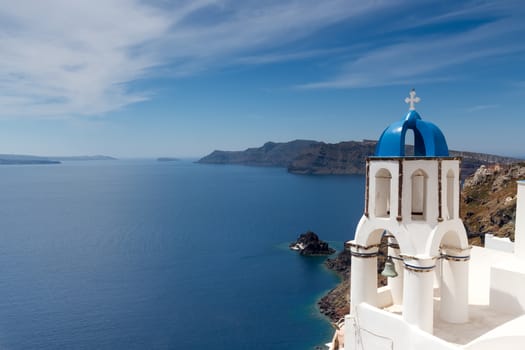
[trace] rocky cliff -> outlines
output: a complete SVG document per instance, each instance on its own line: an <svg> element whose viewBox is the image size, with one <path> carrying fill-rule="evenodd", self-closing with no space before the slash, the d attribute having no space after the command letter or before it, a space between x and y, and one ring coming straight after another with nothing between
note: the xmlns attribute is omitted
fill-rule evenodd
<svg viewBox="0 0 525 350"><path fill-rule="evenodd" d="M249 148L243 151L223 151L217 150L199 160L198 163L223 164L237 164L259 166L267 166L288 167L292 161L302 153L307 152L318 147L319 142L307 140L297 140L285 143L267 142L262 147L254 148Z"/></svg>
<svg viewBox="0 0 525 350"><path fill-rule="evenodd" d="M516 196L517 186L516 181L525 179L525 163L514 163L516 164L504 165L480 166L464 183L461 196L461 213L463 220L468 232L481 234L492 233L501 237L510 237L512 241L514 238L514 224L516 209ZM476 245L482 242L474 241Z"/></svg>
<svg viewBox="0 0 525 350"><path fill-rule="evenodd" d="M354 141L349 141L336 144L318 143L303 151L288 164L288 171L292 173L303 174L315 174L319 175L332 174L342 175L359 174L365 174L366 165L366 158L374 154L376 142L372 141L366 141L362 142Z"/></svg>
<svg viewBox="0 0 525 350"><path fill-rule="evenodd" d="M281 143L269 142L258 148L250 148L244 151L215 151L199 160L200 163L224 164L239 164L261 166L271 166L286 167L290 173L324 175L328 174L341 175L364 174L366 158L374 154L376 142L371 140L342 142L334 144L308 140L296 140L291 142ZM509 164L520 160L507 157L478 153L458 151L450 151L450 156L459 156L463 158L462 165L462 176L465 177L471 174L482 164ZM409 153L412 146L407 146Z"/></svg>
<svg viewBox="0 0 525 350"><path fill-rule="evenodd" d="M345 315L349 313L350 293L350 274L351 256L349 251L344 250L332 259L330 258L325 261L325 266L337 273L341 279L341 282L318 301L319 311L329 318L331 322L337 323Z"/></svg>

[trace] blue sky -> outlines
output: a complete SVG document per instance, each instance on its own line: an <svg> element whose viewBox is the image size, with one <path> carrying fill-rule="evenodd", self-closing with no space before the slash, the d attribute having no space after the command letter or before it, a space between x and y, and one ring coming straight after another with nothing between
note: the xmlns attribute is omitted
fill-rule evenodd
<svg viewBox="0 0 525 350"><path fill-rule="evenodd" d="M2 1L0 8L0 152L45 155L107 154L119 157L202 156L216 149L235 150L258 146L267 141L287 141L295 139L312 139L329 142L377 138L388 124L403 117L408 108L403 101L413 86L422 100L417 109L424 119L434 122L444 131L450 148L525 157L525 3L518 1L464 1L236 0L169 0L41 1Z"/></svg>

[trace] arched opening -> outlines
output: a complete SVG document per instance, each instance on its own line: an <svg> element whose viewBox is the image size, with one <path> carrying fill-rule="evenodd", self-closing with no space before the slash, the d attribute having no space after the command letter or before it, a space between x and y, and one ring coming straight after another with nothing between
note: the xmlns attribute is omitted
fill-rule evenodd
<svg viewBox="0 0 525 350"><path fill-rule="evenodd" d="M380 287L389 286L388 290L382 292L390 294L386 298L379 293L379 302L383 301L382 305L388 307L395 305L398 305L393 312L401 314L401 306L403 303L403 291L404 265L400 255L400 246L395 236L392 232L385 230L381 238L379 250L378 263L377 286ZM393 267L393 271L397 272L397 276L389 276L389 274L383 275L383 271L392 271L392 267L386 270L386 263L389 262Z"/></svg>
<svg viewBox="0 0 525 350"><path fill-rule="evenodd" d="M404 148L405 156L411 157L410 156L415 156L415 135L413 130L411 129L407 129L405 133Z"/></svg>
<svg viewBox="0 0 525 350"><path fill-rule="evenodd" d="M389 217L390 215L391 184L391 173L386 169L381 169L376 173L375 180L375 210L374 212L376 217Z"/></svg>
<svg viewBox="0 0 525 350"><path fill-rule="evenodd" d="M411 207L412 220L425 220L425 216L427 193L427 176L425 172L419 169L412 174L411 179L412 186L411 187L412 190Z"/></svg>
<svg viewBox="0 0 525 350"><path fill-rule="evenodd" d="M454 177L454 172L450 169L447 174L447 183L446 188L447 190L446 195L447 201L448 219L453 219L455 218L454 214L455 210L454 205L455 192Z"/></svg>
<svg viewBox="0 0 525 350"><path fill-rule="evenodd" d="M403 296L405 294L404 287L404 264L401 253L405 251L410 251L410 242L402 232L395 232L385 227L379 227L375 226L372 228L362 228L356 232L355 242L362 247L370 247L359 251L362 253L376 252L376 256L352 256L351 273L351 305L357 305L361 302L365 301L371 305L375 306L382 309L386 308L390 312L402 314ZM389 256L391 261L395 266L394 268L397 273L397 277L387 271L392 271L392 265L385 271L385 264ZM381 275L383 271L386 273Z"/></svg>
<svg viewBox="0 0 525 350"><path fill-rule="evenodd" d="M377 287L387 286L387 277L380 275L383 270L388 256L388 242L391 235L386 229L381 236L379 244L378 256L377 265Z"/></svg>

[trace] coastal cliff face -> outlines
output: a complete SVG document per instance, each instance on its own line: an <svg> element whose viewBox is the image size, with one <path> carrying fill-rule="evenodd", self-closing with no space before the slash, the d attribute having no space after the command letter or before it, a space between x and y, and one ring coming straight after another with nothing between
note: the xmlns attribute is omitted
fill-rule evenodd
<svg viewBox="0 0 525 350"><path fill-rule="evenodd" d="M320 312L329 318L331 322L337 323L345 315L349 313L350 293L350 276L351 256L349 251L344 250L332 259L330 258L325 261L325 266L331 270L335 271L341 279L341 282L318 301L318 305Z"/></svg>
<svg viewBox="0 0 525 350"><path fill-rule="evenodd" d="M265 166L288 167L290 163L302 153L307 152L318 147L319 142L307 140L297 140L285 143L266 142L263 146L256 148L249 148L243 151L223 151L217 150L199 160L198 163L219 164L237 164L257 166Z"/></svg>
<svg viewBox="0 0 525 350"><path fill-rule="evenodd" d="M269 166L286 167L290 173L320 175L346 175L365 174L366 158L374 154L377 141L370 140L341 142L334 144L308 140L296 140L291 142L281 143L269 142L258 148L250 148L244 151L215 151L199 160L198 163L223 164L239 164L257 166ZM486 154L450 150L450 156L462 157L462 177L464 178L473 173L480 165L501 164L508 164L520 161L512 158ZM407 146L408 152L413 146Z"/></svg>
<svg viewBox="0 0 525 350"><path fill-rule="evenodd" d="M319 143L313 147L300 153L288 166L288 171L292 173L301 174L308 174L325 175L329 174L340 175L363 174L365 173L367 157L374 154L376 142L364 142L351 141L335 144Z"/></svg>

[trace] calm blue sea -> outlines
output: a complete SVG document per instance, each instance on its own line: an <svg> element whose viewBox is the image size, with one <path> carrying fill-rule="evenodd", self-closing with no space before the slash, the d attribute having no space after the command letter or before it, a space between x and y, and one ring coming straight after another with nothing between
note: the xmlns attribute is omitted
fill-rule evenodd
<svg viewBox="0 0 525 350"><path fill-rule="evenodd" d="M300 176L288 174L285 169L203 165L188 162L122 161L68 162L60 165L4 166L0 167L0 349L311 349L329 340L332 332L330 325L318 312L315 303L322 294L337 284L338 278L322 266L323 259L302 257L288 250L286 245L307 229L316 231L323 239L340 243L351 238L363 206L363 177Z"/></svg>

